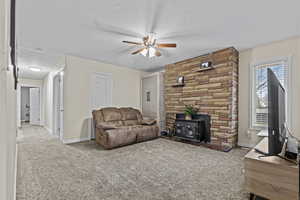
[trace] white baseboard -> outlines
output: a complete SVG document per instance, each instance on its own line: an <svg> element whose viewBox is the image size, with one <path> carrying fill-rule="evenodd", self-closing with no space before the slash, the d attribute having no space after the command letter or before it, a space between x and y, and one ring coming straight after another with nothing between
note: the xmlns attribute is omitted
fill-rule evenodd
<svg viewBox="0 0 300 200"><path fill-rule="evenodd" d="M72 138L70 139L63 139L63 144L69 144L82 142L91 140L89 139L91 138Z"/></svg>

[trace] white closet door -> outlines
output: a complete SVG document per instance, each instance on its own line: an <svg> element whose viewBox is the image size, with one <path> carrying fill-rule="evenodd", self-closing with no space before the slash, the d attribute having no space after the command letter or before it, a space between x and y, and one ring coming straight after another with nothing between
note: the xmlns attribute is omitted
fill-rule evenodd
<svg viewBox="0 0 300 200"><path fill-rule="evenodd" d="M108 107L112 106L112 75L110 74L94 73L91 78L92 79L91 88L91 114L93 110L97 110L101 108ZM91 134L91 138L95 138L94 125L95 124L91 123L92 124L90 132Z"/></svg>
<svg viewBox="0 0 300 200"><path fill-rule="evenodd" d="M30 124L36 125L40 125L40 92L39 88L30 88L30 120Z"/></svg>
<svg viewBox="0 0 300 200"><path fill-rule="evenodd" d="M104 107L108 107L112 105L112 78L110 74L106 74L94 73L92 79L92 89L91 106L92 110L94 110L99 109Z"/></svg>

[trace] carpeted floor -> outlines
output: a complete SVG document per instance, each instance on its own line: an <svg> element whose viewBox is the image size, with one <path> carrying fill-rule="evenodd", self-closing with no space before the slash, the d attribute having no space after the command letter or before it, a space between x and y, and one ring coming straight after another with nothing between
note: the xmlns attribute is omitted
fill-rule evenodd
<svg viewBox="0 0 300 200"><path fill-rule="evenodd" d="M104 150L93 142L87 142L69 145L64 145L56 138L47 134L44 128L26 126L22 130L18 144L17 200L176 200L246 200L248 196L243 188L244 177L242 172L243 166L243 157L246 152L242 150L236 149L228 153L219 152L205 148L163 139L159 139L111 150Z"/></svg>

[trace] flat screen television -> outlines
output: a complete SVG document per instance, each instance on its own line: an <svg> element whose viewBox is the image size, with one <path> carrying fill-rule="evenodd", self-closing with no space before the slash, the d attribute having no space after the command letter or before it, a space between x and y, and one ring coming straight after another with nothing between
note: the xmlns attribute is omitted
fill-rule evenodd
<svg viewBox="0 0 300 200"><path fill-rule="evenodd" d="M263 154L267 156L274 156L280 154L285 143L286 137L286 119L285 90L276 76L274 72L270 69L268 69L267 72L268 97L268 152L265 152L259 149L254 149L258 152Z"/></svg>
<svg viewBox="0 0 300 200"><path fill-rule="evenodd" d="M271 69L267 69L268 92L268 147L268 155L277 155L281 152L286 139L286 126L285 128L286 120L286 114L285 95L286 95L284 87L283 87L273 71Z"/></svg>

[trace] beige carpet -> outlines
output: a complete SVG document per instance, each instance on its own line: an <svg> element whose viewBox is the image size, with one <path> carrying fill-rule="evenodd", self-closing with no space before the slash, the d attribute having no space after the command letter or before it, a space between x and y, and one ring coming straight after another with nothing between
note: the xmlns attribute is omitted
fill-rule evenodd
<svg viewBox="0 0 300 200"><path fill-rule="evenodd" d="M203 147L199 147L163 139L159 139L111 150L104 150L93 142L87 142L70 145L62 145L57 138L48 135L42 127L24 127L20 135L18 149L17 200L176 200L246 200L248 196L243 189L244 180L242 171L243 165L243 157L246 152L238 149L225 153L212 150Z"/></svg>

